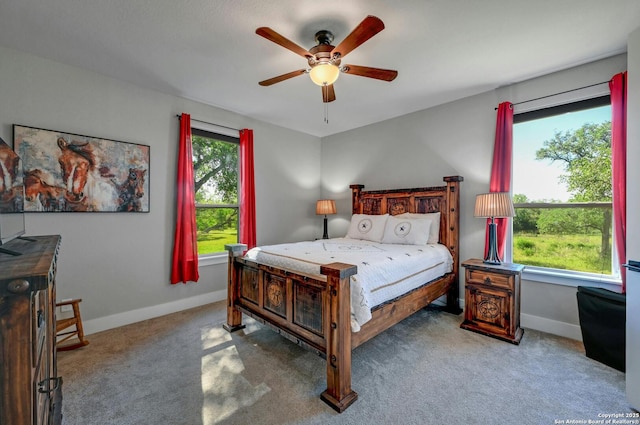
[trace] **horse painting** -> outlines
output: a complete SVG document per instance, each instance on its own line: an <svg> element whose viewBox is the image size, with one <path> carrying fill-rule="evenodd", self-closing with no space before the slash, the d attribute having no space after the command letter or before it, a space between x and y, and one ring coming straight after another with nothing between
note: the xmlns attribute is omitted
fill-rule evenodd
<svg viewBox="0 0 640 425"><path fill-rule="evenodd" d="M111 179L116 186L118 194L118 206L117 211L125 212L138 211L142 211L141 199L144 195L144 187L146 170L134 168L130 168L127 178L122 184L118 184L115 180Z"/></svg>
<svg viewBox="0 0 640 425"><path fill-rule="evenodd" d="M14 150L20 157L20 171L17 178L17 183L22 191L23 183L28 193L24 210L30 212L67 211L108 212L149 212L150 146L36 128L14 125ZM21 170L30 170L24 175Z"/></svg>
<svg viewBox="0 0 640 425"><path fill-rule="evenodd" d="M67 193L67 198L71 203L79 206L86 204L88 211L114 211L117 205L116 201L117 197L114 187L101 176L97 170L97 164L92 145L88 142L75 142L69 143L62 137L58 137L57 144L61 151L58 161Z"/></svg>

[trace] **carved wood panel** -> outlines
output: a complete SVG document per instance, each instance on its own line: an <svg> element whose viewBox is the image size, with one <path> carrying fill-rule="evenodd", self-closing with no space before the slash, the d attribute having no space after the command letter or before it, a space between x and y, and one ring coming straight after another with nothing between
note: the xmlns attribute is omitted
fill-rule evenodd
<svg viewBox="0 0 640 425"><path fill-rule="evenodd" d="M276 276L265 272L264 277L264 306L267 310L286 318L286 302L287 298L286 293L286 279L282 277Z"/></svg>
<svg viewBox="0 0 640 425"><path fill-rule="evenodd" d="M442 197L416 197L415 201L416 209L416 213L429 213L441 211L441 207L443 202L444 201Z"/></svg>
<svg viewBox="0 0 640 425"><path fill-rule="evenodd" d="M502 290L495 290L491 288L475 287L471 285L467 285L466 295L469 295L468 308L466 304L465 306L468 310L466 315L470 317L470 321L478 328L489 332L493 334L507 334L510 327L509 314L511 302L511 296L510 292Z"/></svg>
<svg viewBox="0 0 640 425"><path fill-rule="evenodd" d="M362 214L375 215L382 214L381 209L382 209L381 202L381 198L366 198L368 199L363 199L362 204Z"/></svg>
<svg viewBox="0 0 640 425"><path fill-rule="evenodd" d="M324 334L323 325L323 308L322 289L311 286L306 286L294 281L294 323L320 335Z"/></svg>
<svg viewBox="0 0 640 425"><path fill-rule="evenodd" d="M393 198L389 197L387 200L387 213L393 216L409 212L413 212L410 205L411 203L411 197L401 197Z"/></svg>
<svg viewBox="0 0 640 425"><path fill-rule="evenodd" d="M241 279L240 295L242 298L250 301L258 305L259 299L258 274L258 270L250 268L240 268L240 281Z"/></svg>

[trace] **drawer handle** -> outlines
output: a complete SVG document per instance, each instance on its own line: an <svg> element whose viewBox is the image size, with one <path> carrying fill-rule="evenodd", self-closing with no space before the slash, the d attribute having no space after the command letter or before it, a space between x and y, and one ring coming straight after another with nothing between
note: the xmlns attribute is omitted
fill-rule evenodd
<svg viewBox="0 0 640 425"><path fill-rule="evenodd" d="M493 282L491 282L491 278L490 277L486 277L484 280L484 283L488 285L489 285Z"/></svg>
<svg viewBox="0 0 640 425"><path fill-rule="evenodd" d="M17 294L21 294L27 292L29 289L30 285L28 281L23 279L16 279L8 283L7 288L9 292Z"/></svg>
<svg viewBox="0 0 640 425"><path fill-rule="evenodd" d="M51 393L57 390L60 386L62 379L61 377L52 377L54 378L49 378L42 381L38 383L38 392L41 393ZM50 387L49 382L54 381L54 383L53 387Z"/></svg>

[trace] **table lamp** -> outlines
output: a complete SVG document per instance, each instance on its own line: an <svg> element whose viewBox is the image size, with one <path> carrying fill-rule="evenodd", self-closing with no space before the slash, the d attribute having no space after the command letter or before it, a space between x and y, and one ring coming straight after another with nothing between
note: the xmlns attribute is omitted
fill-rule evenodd
<svg viewBox="0 0 640 425"><path fill-rule="evenodd" d="M336 210L335 201L326 199L324 200L318 200L316 204L316 215L324 215L324 228L323 239L328 239L327 214L336 214Z"/></svg>
<svg viewBox="0 0 640 425"><path fill-rule="evenodd" d="M515 216L515 211L510 194L507 192L493 192L477 195L476 200L474 214L475 217L490 218L489 229L489 240L488 251L483 263L501 265L497 245L497 225L493 218L511 217Z"/></svg>

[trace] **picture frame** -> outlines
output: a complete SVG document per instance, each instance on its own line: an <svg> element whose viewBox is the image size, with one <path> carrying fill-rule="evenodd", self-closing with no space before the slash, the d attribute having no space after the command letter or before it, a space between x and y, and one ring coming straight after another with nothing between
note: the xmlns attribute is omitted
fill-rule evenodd
<svg viewBox="0 0 640 425"><path fill-rule="evenodd" d="M22 160L22 180L24 187L24 212L150 212L149 186L150 174L150 146L146 145L25 126L13 124L14 150Z"/></svg>

